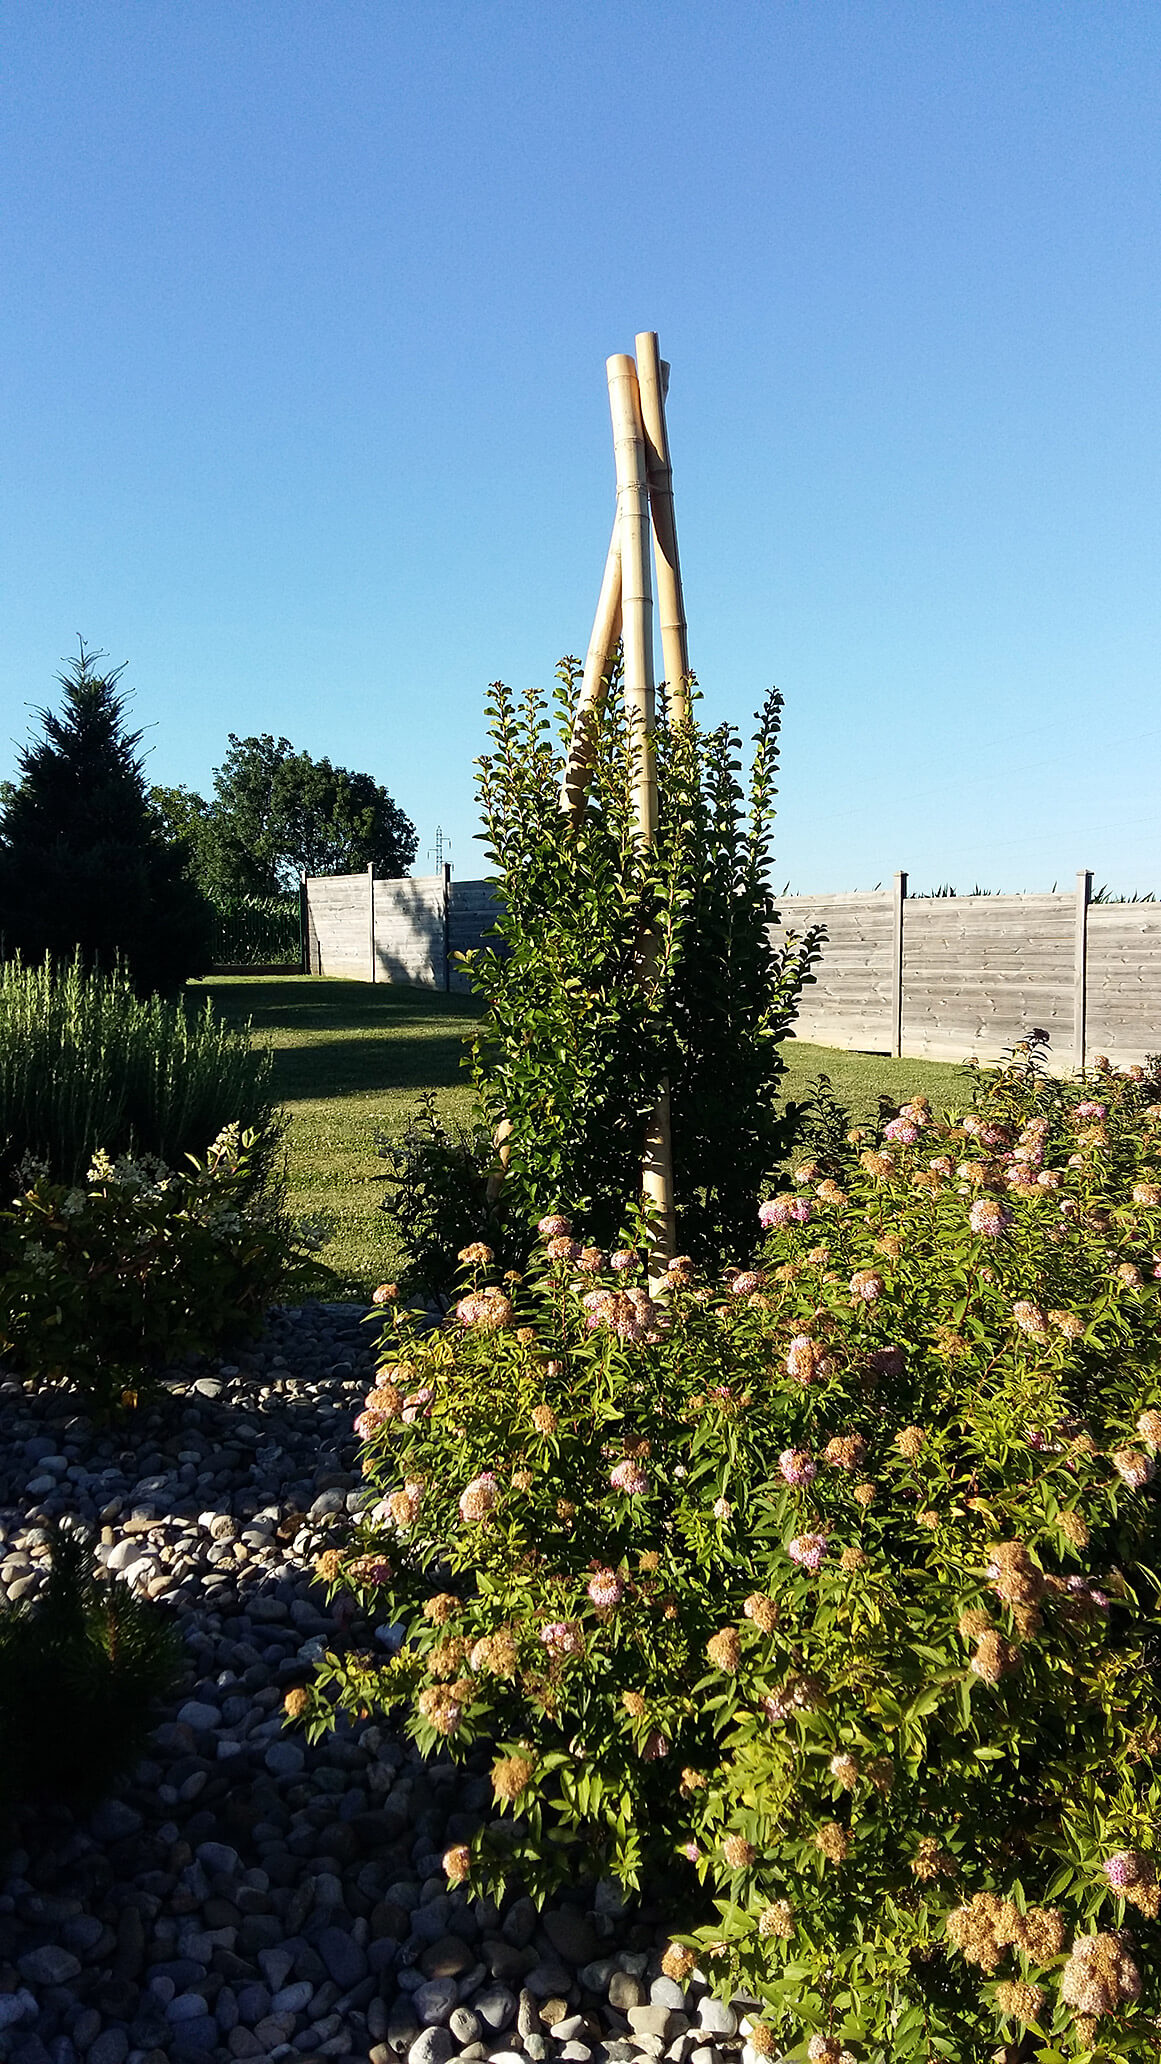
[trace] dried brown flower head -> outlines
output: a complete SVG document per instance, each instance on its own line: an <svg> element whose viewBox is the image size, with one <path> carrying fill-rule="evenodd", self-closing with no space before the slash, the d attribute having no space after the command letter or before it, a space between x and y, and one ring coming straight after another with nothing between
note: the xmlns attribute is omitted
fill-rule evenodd
<svg viewBox="0 0 1161 2064"><path fill-rule="evenodd" d="M995 1686L1003 1675L1011 1672L1019 1667L1019 1652L1001 1635L995 1629L982 1634L970 1663L971 1671L988 1683Z"/></svg>
<svg viewBox="0 0 1161 2064"><path fill-rule="evenodd" d="M535 1774L536 1766L535 1759L530 1755L518 1752L510 1756L499 1758L493 1765L491 1775L492 1786L495 1797L502 1802L509 1802L517 1798L528 1786Z"/></svg>
<svg viewBox="0 0 1161 2064"><path fill-rule="evenodd" d="M742 1657L741 1644L737 1627L727 1626L709 1638L706 1644L706 1654L714 1667L732 1674L739 1668Z"/></svg>
<svg viewBox="0 0 1161 2064"><path fill-rule="evenodd" d="M790 1903L784 1899L773 1902L764 1909L758 1918L758 1932L760 1936L781 1939L791 1939L795 1931L793 1913Z"/></svg>
<svg viewBox="0 0 1161 2064"><path fill-rule="evenodd" d="M445 1592L432 1595L425 1603L423 1609L425 1617L435 1625L444 1625L456 1613L461 1609L461 1600L454 1594Z"/></svg>
<svg viewBox="0 0 1161 2064"><path fill-rule="evenodd" d="M737 1834L728 1834L724 1839L721 1846L721 1853L728 1866L733 1870L748 1869L756 1861L757 1851L749 1841Z"/></svg>
<svg viewBox="0 0 1161 2064"><path fill-rule="evenodd" d="M453 1887L462 1882L469 1874L471 1859L469 1845L461 1843L453 1846L443 1856L443 1866L449 1885Z"/></svg>
<svg viewBox="0 0 1161 2064"><path fill-rule="evenodd" d="M1039 2021L1046 1996L1042 1987L1022 1981L1002 1981L996 1986L995 2003L1001 2014L1008 2018L1017 2020L1024 2024L1033 2024Z"/></svg>
<svg viewBox="0 0 1161 2064"><path fill-rule="evenodd" d="M292 1721L300 1718L309 1708L311 1702L309 1693L304 1686L292 1686L285 1694L283 1703L285 1712Z"/></svg>
<svg viewBox="0 0 1161 2064"><path fill-rule="evenodd" d="M850 1853L851 1841L847 1829L837 1822L832 1821L821 1825L814 1834L814 1844L830 1863L842 1863Z"/></svg>
<svg viewBox="0 0 1161 2064"><path fill-rule="evenodd" d="M1090 1538L1090 1530L1083 1516L1077 1510L1069 1510L1058 1513L1056 1524L1060 1533L1074 1547L1082 1549L1088 1545Z"/></svg>
<svg viewBox="0 0 1161 2064"><path fill-rule="evenodd" d="M542 1402L533 1409L531 1416L533 1426L541 1435L548 1436L555 1432L558 1426L557 1413L546 1403Z"/></svg>
<svg viewBox="0 0 1161 2064"><path fill-rule="evenodd" d="M684 1984L696 1967L696 1957L686 1945L671 1942L661 1957L661 1972L679 1984Z"/></svg>
<svg viewBox="0 0 1161 2064"><path fill-rule="evenodd" d="M943 1876L954 1876L957 1868L955 1860L941 1845L935 1837L925 1836L919 1840L915 1857L910 1861L909 1869L920 1882L927 1882Z"/></svg>
<svg viewBox="0 0 1161 2064"><path fill-rule="evenodd" d="M339 1577L343 1568L342 1558L338 1551L329 1548L317 1557L315 1564L315 1570L320 1579L328 1583L336 1581Z"/></svg>
<svg viewBox="0 0 1161 2064"><path fill-rule="evenodd" d="M924 1448L927 1436L924 1429L914 1424L900 1430L895 1437L895 1446L907 1460L916 1460Z"/></svg>
<svg viewBox="0 0 1161 2064"><path fill-rule="evenodd" d="M640 1692L633 1690L626 1690L622 1695L622 1704L626 1712L633 1718L642 1718L647 1712L647 1702Z"/></svg>
<svg viewBox="0 0 1161 2064"><path fill-rule="evenodd" d="M779 1610L774 1601L764 1594L752 1593L746 1599L743 1606L744 1615L763 1631L768 1634L773 1633L777 1626L779 1618Z"/></svg>

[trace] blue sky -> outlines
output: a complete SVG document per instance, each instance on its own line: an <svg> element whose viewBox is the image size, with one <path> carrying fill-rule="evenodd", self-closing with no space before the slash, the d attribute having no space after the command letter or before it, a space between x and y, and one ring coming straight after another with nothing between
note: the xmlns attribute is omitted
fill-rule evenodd
<svg viewBox="0 0 1161 2064"><path fill-rule="evenodd" d="M207 789L230 732L282 731L300 748L376 774L419 825L423 869L441 823L458 873L480 873L471 781L488 681L546 682L560 653L585 649L613 507L604 359L652 326L673 366L669 414L691 643L709 717L746 722L772 680L787 696L777 873L799 890L869 886L906 866L915 886L1046 888L1087 864L1116 889L1161 888L1156 836L1158 776L1161 17L1153 4L1028 4L631 0L375 0L197 0L8 0L0 21L0 774L79 632L127 668L155 779Z"/></svg>

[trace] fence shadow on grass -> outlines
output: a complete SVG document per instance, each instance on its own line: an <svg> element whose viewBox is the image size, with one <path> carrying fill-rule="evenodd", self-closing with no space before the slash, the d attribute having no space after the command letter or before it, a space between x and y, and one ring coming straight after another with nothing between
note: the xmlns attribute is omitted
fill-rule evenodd
<svg viewBox="0 0 1161 2064"><path fill-rule="evenodd" d="M275 1049L273 1057L273 1085L275 1097L284 1102L332 1099L396 1091L421 1091L427 1088L469 1087L469 1077L463 1064L466 1051L465 1034L422 1031L414 1034L400 1033L390 1039L328 1037Z"/></svg>

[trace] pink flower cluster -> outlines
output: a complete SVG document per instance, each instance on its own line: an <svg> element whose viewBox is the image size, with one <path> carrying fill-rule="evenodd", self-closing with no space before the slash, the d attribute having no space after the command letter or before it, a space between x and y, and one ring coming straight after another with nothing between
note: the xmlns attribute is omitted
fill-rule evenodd
<svg viewBox="0 0 1161 2064"><path fill-rule="evenodd" d="M571 1231L571 1220L558 1214L551 1214L538 1220L537 1230L541 1237L546 1240L569 1235Z"/></svg>
<svg viewBox="0 0 1161 2064"><path fill-rule="evenodd" d="M585 1647L584 1634L579 1622L572 1620L562 1620L545 1624L541 1629L540 1638L545 1647L553 1654L562 1656L583 1654Z"/></svg>
<svg viewBox="0 0 1161 2064"><path fill-rule="evenodd" d="M749 1271L740 1271L727 1283L730 1294L738 1298L753 1295L764 1287L766 1279L762 1272L751 1270Z"/></svg>
<svg viewBox="0 0 1161 2064"><path fill-rule="evenodd" d="M785 1366L789 1375L805 1386L815 1379L821 1379L829 1374L830 1367L829 1360L816 1342L806 1335L799 1334L793 1337L787 1353Z"/></svg>
<svg viewBox="0 0 1161 2064"><path fill-rule="evenodd" d="M787 1449L779 1456L779 1470L788 1485L795 1488L804 1487L813 1481L817 1473L817 1466L809 1451L802 1449Z"/></svg>
<svg viewBox="0 0 1161 2064"><path fill-rule="evenodd" d="M910 1119L900 1115L885 1126L884 1137L894 1143L905 1145L913 1145L919 1139L919 1127Z"/></svg>
<svg viewBox="0 0 1161 2064"><path fill-rule="evenodd" d="M827 1552L827 1543L824 1535L809 1533L791 1539L788 1544L787 1551L791 1559L812 1573L817 1572Z"/></svg>
<svg viewBox="0 0 1161 2064"><path fill-rule="evenodd" d="M611 1610L620 1604L624 1594L624 1586L621 1579L613 1569L602 1568L597 1570L591 1578L587 1587L589 1598L599 1610Z"/></svg>
<svg viewBox="0 0 1161 2064"><path fill-rule="evenodd" d="M632 1459L626 1458L614 1466L609 1473L609 1482L613 1488L627 1495L641 1495L649 1489L649 1480L645 1471Z"/></svg>
<svg viewBox="0 0 1161 2064"><path fill-rule="evenodd" d="M969 1212L969 1223L972 1231L981 1237L990 1238L1001 1238L1012 1222L1012 1212L1004 1205L992 1197L979 1197L972 1205Z"/></svg>
<svg viewBox="0 0 1161 2064"><path fill-rule="evenodd" d="M662 1315L643 1287L635 1287L626 1291L595 1289L585 1294L581 1301L590 1331L604 1330L611 1331L625 1344L636 1345L658 1338L657 1326Z"/></svg>
<svg viewBox="0 0 1161 2064"><path fill-rule="evenodd" d="M810 1221L813 1213L813 1205L807 1197L778 1196L763 1202L759 1208L759 1221L766 1230L780 1229L792 1224L804 1225Z"/></svg>

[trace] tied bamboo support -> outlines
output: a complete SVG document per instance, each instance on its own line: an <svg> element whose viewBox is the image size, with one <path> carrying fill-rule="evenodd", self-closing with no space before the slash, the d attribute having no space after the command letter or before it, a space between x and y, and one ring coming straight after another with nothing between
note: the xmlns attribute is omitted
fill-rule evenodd
<svg viewBox="0 0 1161 2064"><path fill-rule="evenodd" d="M670 366L660 358L657 333L644 331L635 338L642 417L646 443L646 461L657 584L658 607L668 716L672 724L687 724L690 715L688 638L677 538L671 464L665 413Z"/></svg>
<svg viewBox="0 0 1161 2064"><path fill-rule="evenodd" d="M637 370L633 358L620 353L608 359L607 370L616 466L625 703L635 755L634 807L636 838L645 849L655 844L658 824L657 776L654 743L653 605L650 558L651 522L646 440ZM668 1084L664 1084L646 1133L642 1169L642 1193L651 1228L650 1288L658 1288L675 1250L675 1222ZM647 993L656 981L658 939L649 931L642 942L637 976Z"/></svg>
<svg viewBox="0 0 1161 2064"><path fill-rule="evenodd" d="M575 824L579 821L592 764L593 728L606 695L613 654L621 632L622 602L619 518L615 518L579 695L560 794L560 809Z"/></svg>

